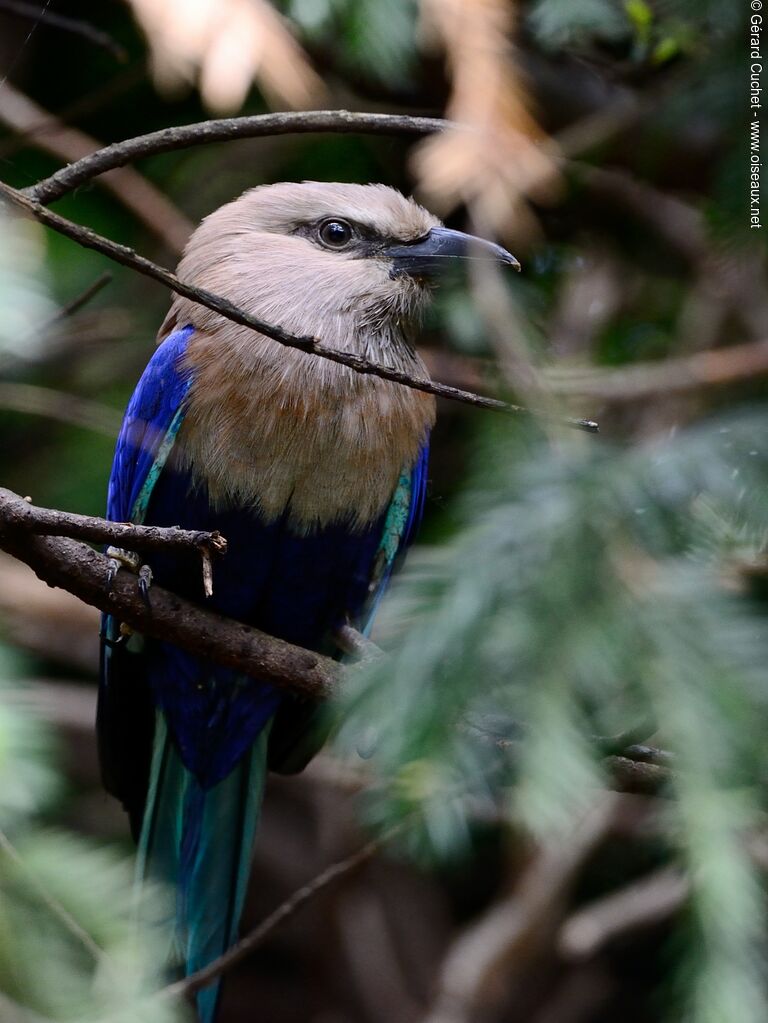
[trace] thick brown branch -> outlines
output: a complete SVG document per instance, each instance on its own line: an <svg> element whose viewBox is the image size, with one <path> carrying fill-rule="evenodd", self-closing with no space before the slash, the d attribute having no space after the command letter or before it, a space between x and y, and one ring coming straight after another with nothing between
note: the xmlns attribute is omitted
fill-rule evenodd
<svg viewBox="0 0 768 1023"><path fill-rule="evenodd" d="M372 663L379 660L386 655L381 648L349 624L345 624L336 630L333 638L341 650L346 654L352 657L359 663Z"/></svg>
<svg viewBox="0 0 768 1023"><path fill-rule="evenodd" d="M19 530L45 536L61 536L105 544L118 544L130 550L142 551L183 549L220 554L226 553L227 540L218 532L184 530L177 527L160 527L111 522L101 518L34 506L22 497L4 488L0 488L0 529L4 532L8 530Z"/></svg>
<svg viewBox="0 0 768 1023"><path fill-rule="evenodd" d="M194 604L156 586L151 588L151 607L147 607L139 592L135 577L124 571L119 572L110 585L110 559L80 541L63 538L48 538L5 528L0 534L0 548L31 567L47 584L67 590L85 602L117 617L132 628L146 635L174 643L207 660L237 669L262 681L318 699L329 697L338 685L344 671L337 662L270 636L258 630Z"/></svg>
<svg viewBox="0 0 768 1023"><path fill-rule="evenodd" d="M137 254L133 250L105 238L52 212L4 183L0 182L0 195L41 222L83 246L99 252L111 259L157 281L178 294L220 313L224 317L258 332L284 345L346 366L363 375L373 375L421 391L480 408L509 413L537 415L535 411L424 379L414 377L352 353L332 348L314 337L294 335L278 326L267 323L245 312L227 300L206 290L191 286L166 269ZM591 420L562 419L563 424L594 433L599 427Z"/></svg>
<svg viewBox="0 0 768 1023"><path fill-rule="evenodd" d="M669 767L637 759L629 756L610 756L605 758L605 764L611 780L611 787L617 791L636 794L653 795L657 794L669 783L672 776Z"/></svg>
<svg viewBox="0 0 768 1023"><path fill-rule="evenodd" d="M291 134L323 133L420 136L444 130L450 124L442 119L338 110L329 111L285 112L212 120L188 125L171 127L109 145L71 164L26 190L28 196L46 206L86 182L109 170L126 165L140 158L199 145L238 139Z"/></svg>

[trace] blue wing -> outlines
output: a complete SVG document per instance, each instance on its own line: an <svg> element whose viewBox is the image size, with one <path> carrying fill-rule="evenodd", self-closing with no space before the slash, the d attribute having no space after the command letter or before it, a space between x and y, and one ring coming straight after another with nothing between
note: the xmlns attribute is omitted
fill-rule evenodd
<svg viewBox="0 0 768 1023"><path fill-rule="evenodd" d="M129 402L118 438L108 489L107 516L114 521L144 522L148 498L171 449L183 417L183 402L192 378L181 367L181 361L194 328L186 327L171 334L157 349L145 370Z"/></svg>
<svg viewBox="0 0 768 1023"><path fill-rule="evenodd" d="M152 484L159 476L181 422L184 397L191 382L180 363L193 329L188 327L173 333L158 347L146 368L129 402L118 438L108 488L107 515L111 520L142 522ZM154 726L154 708L143 658L126 644L117 647L121 624L109 614L102 617L101 665L97 725L100 764L105 787L123 801L131 816L133 831L137 833L148 782Z"/></svg>

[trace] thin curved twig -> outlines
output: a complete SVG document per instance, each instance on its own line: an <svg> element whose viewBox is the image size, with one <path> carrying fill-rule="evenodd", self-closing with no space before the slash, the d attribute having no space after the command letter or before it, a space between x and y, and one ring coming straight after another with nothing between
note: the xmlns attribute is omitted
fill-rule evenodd
<svg viewBox="0 0 768 1023"><path fill-rule="evenodd" d="M291 134L324 133L421 136L443 130L451 124L441 119L403 115L320 110L301 112L284 112L210 120L188 125L171 127L109 145L65 167L25 190L26 196L43 205L47 205L101 174L140 158L194 146L238 139Z"/></svg>
<svg viewBox="0 0 768 1023"><path fill-rule="evenodd" d="M61 903L50 894L34 875L25 863L22 857L4 831L0 828L0 848L23 874L25 879L48 909L76 939L80 942L97 964L108 965L110 970L114 970L114 965L110 961L105 951L97 944L93 938Z"/></svg>
<svg viewBox="0 0 768 1023"><path fill-rule="evenodd" d="M209 985L221 975L234 967L261 945L282 922L293 915L317 894L340 878L358 869L372 858L395 829L382 838L372 840L350 855L326 868L313 879L296 891L241 940L207 966L181 980L166 987L159 994L163 997L182 997L193 993Z"/></svg>
<svg viewBox="0 0 768 1023"><path fill-rule="evenodd" d="M555 417L496 399L486 397L421 378L416 378L387 366L376 363L356 354L333 348L310 336L298 336L247 313L223 297L183 282L173 273L124 246L107 239L88 228L76 224L49 210L20 191L0 181L0 195L44 224L83 246L99 252L111 259L157 281L178 294L221 314L228 319L254 330L286 346L344 365L361 374L375 376L421 391L480 408L544 418L587 432L597 432L598 424L593 421Z"/></svg>
<svg viewBox="0 0 768 1023"><path fill-rule="evenodd" d="M46 333L63 320L72 316L82 308L114 280L111 272L105 271L91 284L55 312L53 316L36 331L42 334Z"/></svg>
<svg viewBox="0 0 768 1023"><path fill-rule="evenodd" d="M157 238L174 253L180 254L195 226L162 191L133 167L125 167L116 170L102 178L100 183ZM20 133L27 132L45 120L47 124L46 131L37 133L31 141L34 146L63 160L76 161L93 153L100 143L78 128L66 124L46 111L22 92L6 84L0 94L0 122Z"/></svg>

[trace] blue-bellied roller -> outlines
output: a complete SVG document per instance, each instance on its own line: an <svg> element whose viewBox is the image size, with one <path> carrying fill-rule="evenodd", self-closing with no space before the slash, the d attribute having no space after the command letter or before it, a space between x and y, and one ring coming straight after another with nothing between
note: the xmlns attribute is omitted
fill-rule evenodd
<svg viewBox="0 0 768 1023"><path fill-rule="evenodd" d="M108 515L111 520L219 531L228 539L228 553L214 562L212 595L205 597L198 560L178 553L154 553L145 560L156 584L292 643L337 657L334 633L344 621L366 631L389 579L419 523L424 505L429 439L436 412L432 395L285 346L177 295L159 332L159 344L128 403L109 480ZM163 878L175 894L174 919L169 925L169 956L183 976L209 964L235 941L249 874L249 864L267 770L299 770L315 751L316 706L264 682L192 655L169 643L129 633L113 615L102 626L102 665L97 727L104 784L126 807L139 848L139 878ZM447 228L415 201L384 185L305 182L258 186L204 218L187 245L177 273L182 280L228 299L260 320L418 377L427 375L414 346L419 320L436 274L458 260L481 259L517 266L514 256L492 243ZM215 1018L219 987L215 983L196 995L202 1023Z"/></svg>

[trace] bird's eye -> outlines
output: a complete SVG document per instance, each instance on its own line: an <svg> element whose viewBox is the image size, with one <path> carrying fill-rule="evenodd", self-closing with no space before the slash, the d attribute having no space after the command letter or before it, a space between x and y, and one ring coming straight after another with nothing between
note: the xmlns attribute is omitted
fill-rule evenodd
<svg viewBox="0 0 768 1023"><path fill-rule="evenodd" d="M318 232L320 241L329 248L340 249L344 247L351 241L353 234L351 226L347 222L340 220L331 219L324 221L320 226Z"/></svg>

